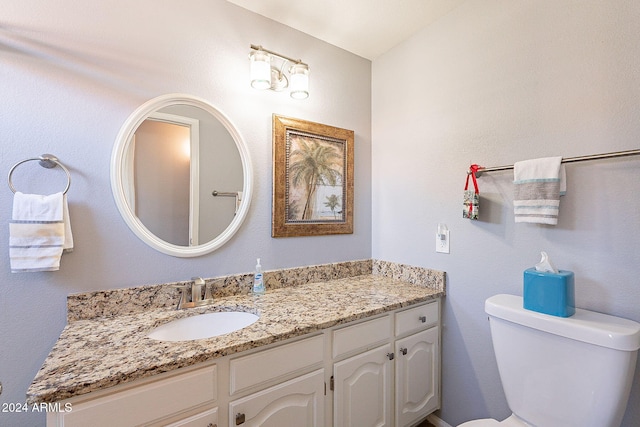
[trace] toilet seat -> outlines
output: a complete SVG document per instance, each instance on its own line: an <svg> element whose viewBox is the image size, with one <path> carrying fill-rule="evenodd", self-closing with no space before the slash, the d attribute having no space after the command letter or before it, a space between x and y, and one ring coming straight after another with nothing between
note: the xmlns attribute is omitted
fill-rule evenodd
<svg viewBox="0 0 640 427"><path fill-rule="evenodd" d="M459 425L458 427L502 427L501 423L494 419L478 419L476 420L472 420Z"/></svg>
<svg viewBox="0 0 640 427"><path fill-rule="evenodd" d="M486 418L488 419L482 419L472 420L459 425L458 427L532 427L531 425L525 422L516 416L517 415L512 414L511 416L504 420L500 422L494 419Z"/></svg>

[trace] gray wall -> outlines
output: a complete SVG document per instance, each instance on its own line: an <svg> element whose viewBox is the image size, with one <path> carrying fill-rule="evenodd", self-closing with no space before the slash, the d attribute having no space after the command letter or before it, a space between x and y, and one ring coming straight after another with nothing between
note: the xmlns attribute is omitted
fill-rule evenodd
<svg viewBox="0 0 640 427"><path fill-rule="evenodd" d="M575 271L577 306L640 321L640 282L638 275L640 240L639 157L567 165L568 193L561 201L558 226L513 223L512 171L488 174L480 178L480 221L462 219L462 192L468 167L472 162L487 166L508 165L523 159L559 155L567 157L640 148L640 3L633 1L552 1L470 0L415 36L374 61L372 81L373 257L447 271L447 293L443 313L443 402L440 417L452 425L483 416L504 419L509 413L499 380L483 305L486 298L497 293L522 294L522 271L540 260L540 251L548 251L559 268ZM637 369L623 427L640 426L640 369ZM436 224L446 222L451 232L451 254L435 253Z"/></svg>
<svg viewBox="0 0 640 427"><path fill-rule="evenodd" d="M0 380L4 387L0 402L23 402L27 388L66 323L66 297L69 293L190 279L194 275L206 277L252 271L257 257L261 257L264 269L271 269L367 258L371 257L370 151L371 133L371 62L220 0L195 0L176 2L102 0L93 2L30 0L21 2L0 0L0 94L0 170L6 173L15 162L44 153L54 153L70 168L73 180L68 196L76 251L63 256L61 271L50 273L10 274L7 244L12 195L6 185L0 193L0 216L4 223L0 233L0 327ZM240 231L220 251L194 259L178 259L156 252L136 238L120 217L111 194L109 175L111 150L120 127L137 106L157 95L176 92L189 93L208 100L232 120L247 143L254 167L255 190L249 213ZM354 235L276 239L271 238L271 117L274 113L355 130L355 231ZM259 92L249 88L249 44L259 44L287 55L302 58L311 66L310 97L304 101L294 101L285 93ZM64 177L57 171L45 170L32 161L16 170L14 182L21 192L54 192L64 187ZM0 414L0 425L23 426L44 424L44 414Z"/></svg>

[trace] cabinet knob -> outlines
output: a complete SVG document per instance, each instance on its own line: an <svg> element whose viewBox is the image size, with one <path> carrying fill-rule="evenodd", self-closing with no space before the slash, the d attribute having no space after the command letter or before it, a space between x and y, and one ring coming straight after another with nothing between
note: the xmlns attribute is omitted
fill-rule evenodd
<svg viewBox="0 0 640 427"><path fill-rule="evenodd" d="M245 414L243 413L238 413L235 418L235 425L240 425L244 423L245 421Z"/></svg>
<svg viewBox="0 0 640 427"><path fill-rule="evenodd" d="M420 322L422 323L426 323L426 316L420 316L419 319Z"/></svg>
<svg viewBox="0 0 640 427"><path fill-rule="evenodd" d="M400 348L400 351L402 355L406 355L408 350L406 349L408 348Z"/></svg>
<svg viewBox="0 0 640 427"><path fill-rule="evenodd" d="M389 360L393 360L394 358L394 353L387 353L387 356Z"/></svg>
<svg viewBox="0 0 640 427"><path fill-rule="evenodd" d="M217 424L210 423L206 426L209 427L217 427Z"/></svg>

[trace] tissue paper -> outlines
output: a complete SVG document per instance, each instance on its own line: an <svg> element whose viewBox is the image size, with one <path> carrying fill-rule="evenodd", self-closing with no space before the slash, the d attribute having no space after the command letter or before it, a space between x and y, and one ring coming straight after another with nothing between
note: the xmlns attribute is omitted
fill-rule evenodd
<svg viewBox="0 0 640 427"><path fill-rule="evenodd" d="M535 265L535 270L538 271L545 272L549 272L557 274L559 272L558 271L555 266L552 262L547 253L543 251L542 253L541 251L541 261Z"/></svg>

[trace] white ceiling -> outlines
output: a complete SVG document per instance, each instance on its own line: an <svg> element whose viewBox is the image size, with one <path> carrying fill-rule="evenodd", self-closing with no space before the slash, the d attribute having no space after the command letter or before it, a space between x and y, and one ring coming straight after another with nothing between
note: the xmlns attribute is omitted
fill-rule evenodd
<svg viewBox="0 0 640 427"><path fill-rule="evenodd" d="M303 32L365 58L372 60L435 21L466 0L227 0L232 3Z"/></svg>

